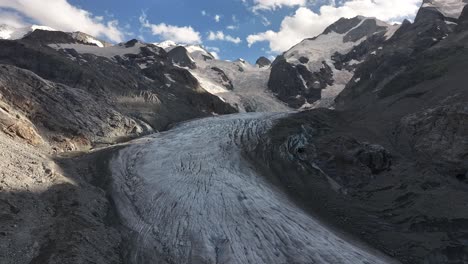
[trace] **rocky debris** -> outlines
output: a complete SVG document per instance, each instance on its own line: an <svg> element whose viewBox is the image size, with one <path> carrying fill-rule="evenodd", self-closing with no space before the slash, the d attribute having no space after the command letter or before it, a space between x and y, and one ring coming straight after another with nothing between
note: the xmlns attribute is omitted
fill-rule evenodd
<svg viewBox="0 0 468 264"><path fill-rule="evenodd" d="M357 151L355 155L360 162L365 165L370 169L373 174L378 174L384 171L391 169L392 161L392 157L390 153L383 147L379 145L366 143L361 143L360 147Z"/></svg>
<svg viewBox="0 0 468 264"><path fill-rule="evenodd" d="M112 106L94 98L84 91L46 81L31 72L11 66L4 65L0 67L0 93L4 102L6 102L33 123L28 126L21 125L29 122L19 122L14 125L17 129L16 133L32 142L40 142L35 127L39 130L43 138L48 140L49 144L60 150L71 151L90 148L93 142L98 142L102 138L114 138L127 136L139 132L148 132L148 126L142 125L141 121L135 120L116 111Z"/></svg>
<svg viewBox="0 0 468 264"><path fill-rule="evenodd" d="M85 180L85 176L92 175L86 170L90 164L80 167L82 174L76 173L72 175L64 171L41 148L29 146L23 142L11 139L0 131L0 190L0 252L0 262L5 264L22 263L122 263L122 259L120 254L122 238L111 216L111 205L107 199L105 192L90 184Z"/></svg>
<svg viewBox="0 0 468 264"><path fill-rule="evenodd" d="M279 122L271 132L271 141L273 152L265 157L264 162L273 167L277 175L268 177L291 194L297 201L341 228L345 229L404 263L465 263L468 255L465 239L468 235L468 217L465 200L468 188L466 184L468 148L466 141L468 133L466 106L468 95L465 84L467 80L466 71L468 54L465 45L467 37L464 29L433 10L421 10L414 24L406 21L395 34L358 65L353 79L337 99L338 112L321 110L305 112ZM307 143L296 149L305 154L293 155L291 159L285 159L279 154L289 138L304 138ZM354 48L359 54L361 49L366 50L365 43ZM345 64L336 63L335 68L347 68ZM259 147L261 153L271 147ZM346 56L335 56L337 62ZM460 23L465 18L462 12Z"/></svg>
<svg viewBox="0 0 468 264"><path fill-rule="evenodd" d="M2 131L8 135L13 138L19 138L34 146L39 146L43 143L43 139L41 137L38 133L34 125L28 121L25 117L23 117L18 113L13 112L11 108L6 105L2 102L0 102L0 126Z"/></svg>
<svg viewBox="0 0 468 264"><path fill-rule="evenodd" d="M267 58L263 56L259 58L258 58L255 64L259 67L261 68L268 67L271 65L271 61Z"/></svg>
<svg viewBox="0 0 468 264"><path fill-rule="evenodd" d="M54 44L54 50L47 43L59 41L55 37L71 37L67 34L59 32L44 32L37 30L24 39L17 41L0 41L0 63L16 66L33 72L39 76L6 66L2 68L4 75L12 74L12 76L0 76L8 85L4 84L2 93L15 102L9 104L22 110L36 127L43 138L56 139L64 147L73 150L96 145L96 142L107 142L167 128L170 124L189 119L217 114L234 113L236 109L201 89L197 80L186 70L168 63L167 53L163 49L151 44L145 44L134 40L117 46L100 48L96 46L80 44ZM21 105L26 97L32 105ZM13 90L16 85L25 89Z"/></svg>
<svg viewBox="0 0 468 264"><path fill-rule="evenodd" d="M178 46L169 51L167 56L170 62L181 67L187 67L191 69L195 69L196 68L196 64L189 54L186 48L182 47L183 46Z"/></svg>
<svg viewBox="0 0 468 264"><path fill-rule="evenodd" d="M391 137L375 137L386 128L372 126L361 121L349 119L350 115L346 113L320 109L294 114L279 121L264 140L253 151L246 149L246 155L264 176L274 184L286 191L297 202L325 221L358 237L404 263L464 263L468 255L464 240L468 233L468 213L465 209L468 190L466 176L466 156L468 152L466 145L466 109L459 105L451 107L447 106L410 115L402 120L407 125L403 128L408 130L408 141L403 141L407 136L396 135L400 144L412 143L408 148L395 145Z"/></svg>
<svg viewBox="0 0 468 264"><path fill-rule="evenodd" d="M464 103L457 103L459 104L444 105L429 109L416 113L410 114L402 118L399 126L398 141L401 144L407 144L413 152L415 156L424 159L438 166L440 171L450 176L455 177L460 174L463 175L468 171L468 161L467 157L468 153L468 106Z"/></svg>

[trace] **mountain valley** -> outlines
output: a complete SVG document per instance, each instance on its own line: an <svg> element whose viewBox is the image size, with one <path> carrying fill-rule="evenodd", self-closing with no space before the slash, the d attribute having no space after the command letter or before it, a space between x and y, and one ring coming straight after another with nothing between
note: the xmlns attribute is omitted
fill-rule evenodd
<svg viewBox="0 0 468 264"><path fill-rule="evenodd" d="M354 263L453 264L468 263L468 34L468 9L466 0L425 0L414 20L391 24L369 17L341 18L317 36L305 39L273 60L261 56L254 65L242 59L228 61L219 59L204 46L177 44L173 42L147 43L136 39L113 45L83 32L64 32L41 26L22 27L0 26L0 259L0 263L162 263L166 264L217 263Z"/></svg>

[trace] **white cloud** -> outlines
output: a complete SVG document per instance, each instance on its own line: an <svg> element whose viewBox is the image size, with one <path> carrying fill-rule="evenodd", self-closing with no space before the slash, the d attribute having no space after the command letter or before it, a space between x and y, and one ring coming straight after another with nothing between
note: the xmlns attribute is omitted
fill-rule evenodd
<svg viewBox="0 0 468 264"><path fill-rule="evenodd" d="M145 14L143 13L139 19L142 27L151 29L153 35L160 36L164 41L169 40L177 43L186 44L199 44L203 41L201 41L200 33L196 31L190 26L178 27L179 26L168 25L164 23L157 24L153 24L149 23Z"/></svg>
<svg viewBox="0 0 468 264"><path fill-rule="evenodd" d="M47 26L60 30L69 32L74 31L81 31L99 37L105 36L112 41L121 42L125 34L119 29L117 20L105 22L99 17L94 16L89 12L72 5L65 0L49 0L45 1L33 0L0 0L0 8L5 8L14 10L39 24ZM7 17L1 16L0 21L11 22L17 22L17 24L27 24L22 20L11 20L11 16Z"/></svg>
<svg viewBox="0 0 468 264"><path fill-rule="evenodd" d="M24 18L17 13L15 12L0 10L0 24L4 24L17 28L24 27L27 25L24 21Z"/></svg>
<svg viewBox="0 0 468 264"><path fill-rule="evenodd" d="M209 51L211 55L212 54L215 58L216 59L220 59L219 55L220 49L217 47L210 47L206 46L205 49Z"/></svg>
<svg viewBox="0 0 468 264"><path fill-rule="evenodd" d="M201 11L202 16L207 16L207 12L204 10Z"/></svg>
<svg viewBox="0 0 468 264"><path fill-rule="evenodd" d="M226 28L226 29L231 30L236 30L240 27L237 25L228 25Z"/></svg>
<svg viewBox="0 0 468 264"><path fill-rule="evenodd" d="M216 15L215 14L214 19L216 22L220 22L221 16L220 15Z"/></svg>
<svg viewBox="0 0 468 264"><path fill-rule="evenodd" d="M241 43L243 41L238 37L234 37L229 35L225 35L222 31L218 31L216 32L210 31L208 34L208 40L213 41L218 40L222 41L226 41L231 42L237 44Z"/></svg>
<svg viewBox="0 0 468 264"><path fill-rule="evenodd" d="M254 11L259 10L274 10L278 8L287 7L299 6L303 6L307 4L307 0L255 0L253 1L254 5L253 9Z"/></svg>
<svg viewBox="0 0 468 264"><path fill-rule="evenodd" d="M249 47L257 42L268 41L271 51L279 53L284 51L306 38L314 37L322 33L325 28L339 19L343 17L350 18L360 15L377 18L386 21L400 21L404 18L408 17L412 17L417 13L422 0L351 0L338 7L335 6L333 2L329 5L325 5L320 8L320 12L316 13L305 7L301 7L297 9L294 15L285 17L281 24L279 31L268 30L268 31L248 36L247 40Z"/></svg>

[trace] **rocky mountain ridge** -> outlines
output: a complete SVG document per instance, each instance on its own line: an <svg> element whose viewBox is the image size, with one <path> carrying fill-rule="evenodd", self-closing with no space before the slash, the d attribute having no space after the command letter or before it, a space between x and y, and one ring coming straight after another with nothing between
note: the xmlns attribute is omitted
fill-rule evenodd
<svg viewBox="0 0 468 264"><path fill-rule="evenodd" d="M398 26L393 26L372 18L356 17L351 19L341 19L327 28L322 35L303 41L280 56L273 63L269 83L269 89L275 93L277 97L293 108L332 107L334 98L343 90L345 85L351 80L355 68L363 61L377 51L382 43L392 36Z"/></svg>
<svg viewBox="0 0 468 264"><path fill-rule="evenodd" d="M0 159L0 253L0 263L143 263L149 259L163 263L220 262L235 263L240 257L260 263L286 262L378 260L388 264L393 261L366 248L375 248L403 264L459 264L468 262L468 214L466 202L468 198L468 74L468 9L462 0L425 0L414 22L407 21L396 27L365 17L338 20L318 37L305 40L278 58L270 67L264 58L253 66L241 59L233 62L219 60L202 47L161 43L157 45L134 40L102 48L82 35L37 29L20 39L0 40ZM221 116L244 111L276 111L284 113L261 113ZM273 73L282 76L279 87L272 83ZM334 107L295 112L292 108ZM331 237L333 228L346 234Z"/></svg>
<svg viewBox="0 0 468 264"><path fill-rule="evenodd" d="M198 81L185 69L173 66L164 50L156 46L139 42L135 40L109 47L99 47L93 44L84 43L65 32L36 30L19 40L1 40L0 62L8 78L0 84L4 87L3 99L11 108L23 112L46 138L53 138L54 130L67 140L75 141L73 149L88 148L96 144L122 137L126 137L163 129L172 123L212 114L233 113L235 109L200 88ZM46 98L39 98L40 94L35 90L51 86L67 91L58 97L55 93L42 93ZM78 105L78 109L66 111L50 108L62 103L66 106L70 106L70 100ZM88 131L97 127L87 122L108 126L106 131ZM82 111L83 122L75 123L77 116L76 111ZM16 89L12 90L7 87L28 87L27 90ZM73 122L61 122L60 117ZM57 140L53 140L52 145L60 145ZM54 121L60 121L55 124L46 124ZM86 104L90 107L81 110ZM52 104L49 100L57 103ZM37 101L36 105L31 103Z"/></svg>

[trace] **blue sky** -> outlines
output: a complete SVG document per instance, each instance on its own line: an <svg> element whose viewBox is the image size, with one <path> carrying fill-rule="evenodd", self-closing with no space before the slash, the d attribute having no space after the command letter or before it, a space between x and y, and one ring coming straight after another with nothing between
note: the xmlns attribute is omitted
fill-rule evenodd
<svg viewBox="0 0 468 264"><path fill-rule="evenodd" d="M240 0L223 0L219 1L207 0L198 1L190 0L154 0L150 1L138 0L129 4L128 1L97 0L71 0L70 3L86 10L91 10L95 14L109 15L119 19L119 23L123 25L128 24L133 35L128 37L142 38L148 42L159 42L165 40L161 36L153 35L150 29L141 27L139 19L144 11L149 22L153 24L164 23L181 27L190 26L201 35L203 45L215 49L222 59L232 60L243 58L254 61L260 56L271 56L267 42L258 43L249 48L246 41L247 36L253 33L262 32L271 28L279 28L282 19L287 15L294 13L295 7L285 7L274 11L254 12ZM241 39L241 43L233 43L228 41L212 40L208 39L209 32L217 32L221 31L226 35ZM220 18L218 22L214 19L217 14Z"/></svg>
<svg viewBox="0 0 468 264"><path fill-rule="evenodd" d="M21 26L34 23L65 31L82 31L103 39L115 42L138 38L148 42L160 42L166 40L173 40L179 43L200 44L217 53L221 59L232 60L243 58L253 62L260 56L272 57L286 50L303 39L318 35L329 25L341 17L353 17L357 15L376 17L384 21L391 23L413 18L421 4L421 0L252 0L136 0L132 1L98 0L0 0L0 24L9 24L15 26Z"/></svg>

